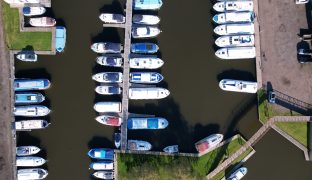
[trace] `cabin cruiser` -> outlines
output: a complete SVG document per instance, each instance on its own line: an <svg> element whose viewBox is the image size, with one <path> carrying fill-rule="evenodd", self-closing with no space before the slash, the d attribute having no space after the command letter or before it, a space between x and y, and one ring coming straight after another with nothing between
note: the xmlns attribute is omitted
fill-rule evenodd
<svg viewBox="0 0 312 180"><path fill-rule="evenodd" d="M114 136L114 143L116 148L118 149L120 147L121 143L121 133L115 133Z"/></svg>
<svg viewBox="0 0 312 180"><path fill-rule="evenodd" d="M96 58L96 62L101 65L111 67L121 67L123 63L122 58L120 57L114 56L116 57L112 56L102 55L104 56L100 56Z"/></svg>
<svg viewBox="0 0 312 180"><path fill-rule="evenodd" d="M56 20L52 18L48 17L38 17L36 18L31 18L29 19L29 23L31 26L38 27L52 27L56 25Z"/></svg>
<svg viewBox="0 0 312 180"><path fill-rule="evenodd" d="M162 81L164 79L162 75L158 73L154 72L134 72L130 73L130 82L133 83L148 83L146 84L158 83Z"/></svg>
<svg viewBox="0 0 312 180"><path fill-rule="evenodd" d="M139 100L142 99L162 99L170 95L170 94L169 90L162 88L153 87L151 88L129 88L129 99Z"/></svg>
<svg viewBox="0 0 312 180"><path fill-rule="evenodd" d="M6 3L11 4L40 4L40 0L4 0Z"/></svg>
<svg viewBox="0 0 312 180"><path fill-rule="evenodd" d="M166 119L162 118L153 117L151 118L129 118L128 121L128 129L163 129L167 127L168 125L168 121Z"/></svg>
<svg viewBox="0 0 312 180"><path fill-rule="evenodd" d="M15 116L19 116L34 117L45 116L49 114L50 113L50 109L45 106L39 105L30 105L28 106L18 106L14 107L13 113Z"/></svg>
<svg viewBox="0 0 312 180"><path fill-rule="evenodd" d="M23 157L16 157L16 166L21 167L35 167L40 166L44 164L45 164L46 160L40 157L32 156L25 156Z"/></svg>
<svg viewBox="0 0 312 180"><path fill-rule="evenodd" d="M218 12L233 11L253 11L253 1L249 0L238 0L234 1L226 1L218 2L213 5L213 9Z"/></svg>
<svg viewBox="0 0 312 180"><path fill-rule="evenodd" d="M114 169L114 165L112 161L99 161L91 163L89 167L91 168L89 169L98 170L112 170Z"/></svg>
<svg viewBox="0 0 312 180"><path fill-rule="evenodd" d="M252 23L244 23L242 24L228 24L220 25L214 28L214 32L219 35L230 35L247 34L254 34L254 24Z"/></svg>
<svg viewBox="0 0 312 180"><path fill-rule="evenodd" d="M163 3L162 0L134 0L133 5L134 3L133 8L135 10L156 10L160 9Z"/></svg>
<svg viewBox="0 0 312 180"><path fill-rule="evenodd" d="M229 47L246 46L254 46L255 42L254 39L254 35L235 35L233 36L222 36L216 39L215 44L220 47Z"/></svg>
<svg viewBox="0 0 312 180"><path fill-rule="evenodd" d="M157 52L159 48L157 45L158 44L150 43L133 43L135 44L131 44L131 52L133 53L137 53L152 54Z"/></svg>
<svg viewBox="0 0 312 180"><path fill-rule="evenodd" d="M230 177L225 180L241 180L247 173L247 168L245 167L241 167L238 169L233 173L229 176Z"/></svg>
<svg viewBox="0 0 312 180"><path fill-rule="evenodd" d="M144 26L140 27L133 27L132 30L132 37L135 38L150 38L155 37L159 35L161 31L160 30L158 27L150 26Z"/></svg>
<svg viewBox="0 0 312 180"><path fill-rule="evenodd" d="M145 56L147 57L130 58L129 63L130 68L139 69L156 69L161 67L164 63L164 61L159 58L155 57L151 57Z"/></svg>
<svg viewBox="0 0 312 180"><path fill-rule="evenodd" d="M137 140L128 140L128 148L129 150L140 151L149 151L152 147L152 146L149 142L145 141Z"/></svg>
<svg viewBox="0 0 312 180"><path fill-rule="evenodd" d="M17 147L16 148L16 155L19 156L24 156L33 155L39 153L41 149L35 146L19 146Z"/></svg>
<svg viewBox="0 0 312 180"><path fill-rule="evenodd" d="M122 122L122 118L114 116L104 115L102 115L97 117L96 116L95 120L100 123L105 125L114 126L120 126Z"/></svg>
<svg viewBox="0 0 312 180"><path fill-rule="evenodd" d="M197 142L195 145L196 148L199 153L202 153L218 145L223 139L223 135L221 134L213 134Z"/></svg>
<svg viewBox="0 0 312 180"><path fill-rule="evenodd" d="M107 95L114 95L121 94L121 88L117 86L109 85L100 85L102 86L97 86L95 89L95 90L98 94Z"/></svg>
<svg viewBox="0 0 312 180"><path fill-rule="evenodd" d="M218 24L235 23L248 23L253 22L254 18L255 17L254 12L227 12L223 13L217 14L212 18L214 22Z"/></svg>
<svg viewBox="0 0 312 180"><path fill-rule="evenodd" d="M19 60L27 62L35 62L39 59L38 58L37 54L33 53L21 53L17 54L16 58Z"/></svg>
<svg viewBox="0 0 312 180"><path fill-rule="evenodd" d="M104 42L101 42L97 43L93 43L91 46L91 48L94 52L99 53L121 53L121 52L123 48L123 47L120 43Z"/></svg>
<svg viewBox="0 0 312 180"><path fill-rule="evenodd" d="M66 42L66 28L62 26L58 26L56 27L55 36L55 45L56 51L60 53L64 51Z"/></svg>
<svg viewBox="0 0 312 180"><path fill-rule="evenodd" d="M171 154L176 153L178 153L179 152L178 145L171 145L173 146L168 146L163 149L163 151Z"/></svg>
<svg viewBox="0 0 312 180"><path fill-rule="evenodd" d="M45 98L41 93L33 92L22 92L20 93L15 93L15 104L19 105L22 104L34 104L43 102L45 99Z"/></svg>
<svg viewBox="0 0 312 180"><path fill-rule="evenodd" d="M122 81L122 73L118 72L101 72L103 73L98 73L92 76L92 79L98 82L107 83L121 83Z"/></svg>
<svg viewBox="0 0 312 180"><path fill-rule="evenodd" d="M24 6L22 10L24 16L35 16L44 14L46 11L47 10L43 7L39 6Z"/></svg>
<svg viewBox="0 0 312 180"><path fill-rule="evenodd" d="M47 177L48 175L48 171L44 169L38 168L34 168L30 169L21 169L17 170L17 179L20 180L28 180L43 179Z"/></svg>
<svg viewBox="0 0 312 180"><path fill-rule="evenodd" d="M47 89L49 88L51 84L49 80L47 79L15 79L14 82L14 90L17 91L37 90L42 90Z"/></svg>
<svg viewBox="0 0 312 180"><path fill-rule="evenodd" d="M117 14L105 13L101 13L99 17L101 21L103 21L105 23L120 24L126 23L125 22L125 16L124 16L121 14Z"/></svg>
<svg viewBox="0 0 312 180"><path fill-rule="evenodd" d="M35 129L41 129L46 128L48 127L50 123L49 123L45 120L23 120L21 121L16 121L14 122L14 126L17 131L29 131Z"/></svg>
<svg viewBox="0 0 312 180"><path fill-rule="evenodd" d="M222 59L246 59L255 58L256 56L256 51L255 47L232 47L230 48L222 48L216 51L215 54L218 57Z"/></svg>
<svg viewBox="0 0 312 180"><path fill-rule="evenodd" d="M152 15L147 15L135 14L132 19L134 24L149 25L156 25L160 22L160 18L158 16Z"/></svg>
<svg viewBox="0 0 312 180"><path fill-rule="evenodd" d="M222 90L229 91L237 92L252 93L256 93L257 91L257 82L253 82L237 80L228 79L224 79L219 82L219 86Z"/></svg>
<svg viewBox="0 0 312 180"><path fill-rule="evenodd" d="M114 179L114 172L112 171L97 171L93 173L93 176L100 179L105 179L110 180Z"/></svg>
<svg viewBox="0 0 312 180"><path fill-rule="evenodd" d="M100 113L110 112L113 113L120 113L122 107L120 102L98 102L96 103L95 103L94 107L95 111L99 112Z"/></svg>
<svg viewBox="0 0 312 180"><path fill-rule="evenodd" d="M113 149L101 148L94 148L96 149L92 149L88 152L88 156L91 158L98 159L110 160L114 160L114 151Z"/></svg>

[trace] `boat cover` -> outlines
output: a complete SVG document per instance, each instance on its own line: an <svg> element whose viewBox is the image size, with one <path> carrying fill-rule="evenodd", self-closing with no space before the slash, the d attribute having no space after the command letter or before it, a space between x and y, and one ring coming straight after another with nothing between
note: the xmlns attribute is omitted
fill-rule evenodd
<svg viewBox="0 0 312 180"><path fill-rule="evenodd" d="M30 14L31 10L30 7L23 7L23 14Z"/></svg>
<svg viewBox="0 0 312 180"><path fill-rule="evenodd" d="M106 123L109 125L113 125L115 126L119 125L119 118L117 117L108 117L106 121Z"/></svg>
<svg viewBox="0 0 312 180"><path fill-rule="evenodd" d="M119 81L119 73L106 73L105 79L109 81L116 82L114 81Z"/></svg>
<svg viewBox="0 0 312 180"><path fill-rule="evenodd" d="M65 27L60 26L56 27L56 38L55 45L56 49L58 52L62 52L64 50L66 41L66 29L64 28Z"/></svg>
<svg viewBox="0 0 312 180"><path fill-rule="evenodd" d="M131 129L158 129L158 118L130 118L128 121L128 128Z"/></svg>
<svg viewBox="0 0 312 180"><path fill-rule="evenodd" d="M107 57L106 59L106 63L109 65L113 66L117 65L117 61L116 63L117 59L118 58L112 57Z"/></svg>
<svg viewBox="0 0 312 180"><path fill-rule="evenodd" d="M119 88L117 87L111 86L109 87L108 88L108 93L115 94L119 94Z"/></svg>
<svg viewBox="0 0 312 180"><path fill-rule="evenodd" d="M124 22L124 16L120 14L113 14L112 19L116 20L118 22Z"/></svg>
<svg viewBox="0 0 312 180"><path fill-rule="evenodd" d="M206 141L203 142L198 144L196 144L196 147L199 152L202 152L208 149L209 147L209 143Z"/></svg>

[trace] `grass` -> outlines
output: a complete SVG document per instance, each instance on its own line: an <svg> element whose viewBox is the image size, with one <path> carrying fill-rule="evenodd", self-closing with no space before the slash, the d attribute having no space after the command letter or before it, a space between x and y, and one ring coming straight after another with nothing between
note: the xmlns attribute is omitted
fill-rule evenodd
<svg viewBox="0 0 312 180"><path fill-rule="evenodd" d="M10 50L21 50L27 48L27 49L42 50L51 50L51 46L52 36L51 32L20 32L19 29L19 25L20 23L19 18L18 9L14 8L10 8L10 6L6 3L2 3L3 16L3 20L4 24L6 44Z"/></svg>

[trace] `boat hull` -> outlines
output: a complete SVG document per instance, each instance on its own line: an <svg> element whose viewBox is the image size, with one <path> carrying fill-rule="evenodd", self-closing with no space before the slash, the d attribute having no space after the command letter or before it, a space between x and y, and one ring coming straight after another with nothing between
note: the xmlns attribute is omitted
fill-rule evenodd
<svg viewBox="0 0 312 180"><path fill-rule="evenodd" d="M112 116L102 115L103 116L99 116L95 118L97 122L98 122L105 125L111 126L115 126L117 127L121 125L122 121L123 120L119 117Z"/></svg>
<svg viewBox="0 0 312 180"><path fill-rule="evenodd" d="M29 23L31 26L38 27L52 27L56 25L56 20L52 18L48 17L41 17L37 18L30 18Z"/></svg>
<svg viewBox="0 0 312 180"><path fill-rule="evenodd" d="M41 149L35 146L19 146L17 147L16 148L16 155L19 156L26 156L33 155L39 153Z"/></svg>
<svg viewBox="0 0 312 180"><path fill-rule="evenodd" d="M137 100L144 99L161 99L165 98L170 95L170 94L169 90L162 88L129 88L129 99Z"/></svg>
<svg viewBox="0 0 312 180"><path fill-rule="evenodd" d="M109 86L104 85L102 86L97 86L95 89L95 90L98 94L105 95L114 95L121 94L121 88L116 86Z"/></svg>
<svg viewBox="0 0 312 180"><path fill-rule="evenodd" d="M97 159L108 160L113 160L114 158L114 151L113 149L101 148L94 148L96 149L92 149L88 152L88 156L91 158Z"/></svg>
<svg viewBox="0 0 312 180"><path fill-rule="evenodd" d="M152 84L161 82L164 78L163 77L161 74L154 72L133 72L131 73L130 74L130 82L133 83L141 83Z"/></svg>
<svg viewBox="0 0 312 180"><path fill-rule="evenodd" d="M147 26L143 27L133 27L132 30L132 38L151 38L155 37L159 35L161 31L157 27L151 26Z"/></svg>
<svg viewBox="0 0 312 180"><path fill-rule="evenodd" d="M215 44L220 47L236 47L249 46L253 46L255 45L254 40L254 35L239 35L235 36L235 35L233 36L222 36L216 39Z"/></svg>
<svg viewBox="0 0 312 180"><path fill-rule="evenodd" d="M13 111L13 114L16 116L33 117L37 117L44 116L48 115L51 111L50 109L45 106L37 105L30 105L28 106L16 106Z"/></svg>
<svg viewBox="0 0 312 180"><path fill-rule="evenodd" d="M45 79L15 79L14 82L14 90L16 91L20 91L37 90L44 90L49 88L51 83L50 82L49 80Z"/></svg>
<svg viewBox="0 0 312 180"><path fill-rule="evenodd" d="M20 180L27 180L42 179L46 178L48 175L48 171L44 169L38 168L34 168L30 169L21 169L17 170L17 179Z"/></svg>
<svg viewBox="0 0 312 180"><path fill-rule="evenodd" d="M35 167L40 166L46 163L46 160L40 157L30 156L26 156L22 157L16 157L16 166L21 167Z"/></svg>
<svg viewBox="0 0 312 180"><path fill-rule="evenodd" d="M110 113L108 112L115 113L120 113L122 107L120 102L99 102L95 103L94 107L95 111L99 112L100 113L107 113L105 112Z"/></svg>
<svg viewBox="0 0 312 180"><path fill-rule="evenodd" d="M122 73L118 72L105 72L101 73L98 73L92 76L92 79L98 82L105 83L121 83L122 81Z"/></svg>
<svg viewBox="0 0 312 180"><path fill-rule="evenodd" d="M160 22L160 18L158 16L150 15L144 15L136 14L134 15L133 16L133 23L137 24L146 25L156 25Z"/></svg>
<svg viewBox="0 0 312 180"><path fill-rule="evenodd" d="M152 57L143 57L141 58L130 58L129 63L130 68L139 69L157 69L163 66L164 62L164 61L158 58Z"/></svg>
<svg viewBox="0 0 312 180"><path fill-rule="evenodd" d="M156 10L160 9L163 3L162 0L134 0L133 3L133 9L136 10Z"/></svg>
<svg viewBox="0 0 312 180"><path fill-rule="evenodd" d="M16 121L14 122L14 126L17 131L27 131L37 129L41 129L46 128L50 125L49 124L47 121L43 120L23 120L21 121Z"/></svg>
<svg viewBox="0 0 312 180"><path fill-rule="evenodd" d="M228 48L224 48L218 49L215 53L215 54L218 58L227 60L236 59L252 59L256 57L256 51L255 47L232 47Z"/></svg>
<svg viewBox="0 0 312 180"><path fill-rule="evenodd" d="M94 162L90 164L90 169L97 170L112 170L114 169L114 165L113 162L109 161L97 161L99 162Z"/></svg>
<svg viewBox="0 0 312 180"><path fill-rule="evenodd" d="M226 79L224 79L219 82L219 86L222 90L227 91L237 92L248 93L256 93L258 89L257 86L258 85L257 82L244 81L238 80Z"/></svg>
<svg viewBox="0 0 312 180"><path fill-rule="evenodd" d="M114 173L111 171L96 171L98 172L94 172L93 175L95 177L101 179L105 179L109 180L107 179L111 180L114 179Z"/></svg>

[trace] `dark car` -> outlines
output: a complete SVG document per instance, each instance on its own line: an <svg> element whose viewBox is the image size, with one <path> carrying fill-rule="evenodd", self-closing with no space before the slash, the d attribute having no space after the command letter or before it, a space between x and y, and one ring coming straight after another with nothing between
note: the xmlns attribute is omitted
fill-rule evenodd
<svg viewBox="0 0 312 180"><path fill-rule="evenodd" d="M311 56L307 55L298 55L298 59L299 63L305 64L303 63L311 63L312 61L312 60Z"/></svg>
<svg viewBox="0 0 312 180"><path fill-rule="evenodd" d="M304 49L302 48L298 50L298 54L301 55L312 55L312 50L310 49Z"/></svg>
<svg viewBox="0 0 312 180"><path fill-rule="evenodd" d="M269 102L274 104L276 101L276 95L274 91L270 91L269 93L268 100Z"/></svg>

